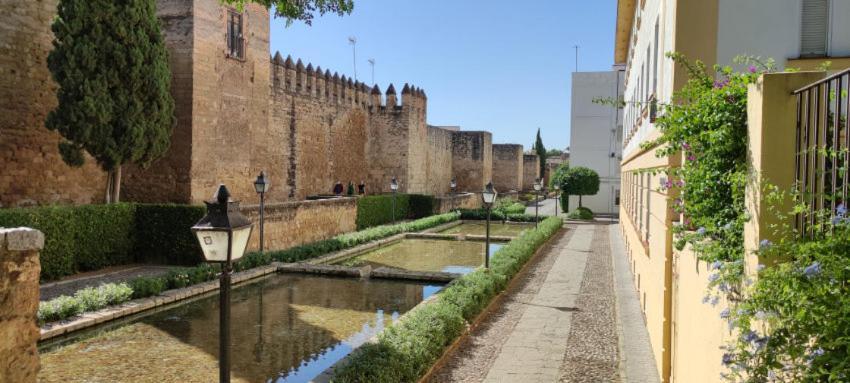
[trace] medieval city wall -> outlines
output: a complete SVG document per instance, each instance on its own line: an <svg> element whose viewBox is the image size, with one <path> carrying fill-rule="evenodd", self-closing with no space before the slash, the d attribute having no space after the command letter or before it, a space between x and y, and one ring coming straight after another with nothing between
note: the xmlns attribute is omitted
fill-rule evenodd
<svg viewBox="0 0 850 383"><path fill-rule="evenodd" d="M65 165L57 149L61 138L58 133L46 129L44 123L47 115L57 104L56 93L57 86L53 80L47 66L47 57L52 47L53 34L49 28L56 13L58 0L45 0L20 3L16 2L0 2L0 11L3 15L4 30L0 35L0 112L0 191L0 207L11 207L50 204L85 204L102 202L105 194L105 174L90 156L85 156L85 164L78 168Z"/></svg>
<svg viewBox="0 0 850 383"><path fill-rule="evenodd" d="M452 134L452 171L457 180L457 191L480 192L487 183L491 181L493 160L492 139L491 133L482 131L460 131Z"/></svg>
<svg viewBox="0 0 850 383"><path fill-rule="evenodd" d="M536 154L523 154L523 173L522 190L526 191L529 190L533 190L533 186L536 180L536 179L540 177L539 158Z"/></svg>
<svg viewBox="0 0 850 383"><path fill-rule="evenodd" d="M505 192L512 190L518 191L522 189L523 171L523 149L522 145L516 144L493 144L493 184L496 191Z"/></svg>
<svg viewBox="0 0 850 383"><path fill-rule="evenodd" d="M428 187L423 193L437 196L444 195L450 192L450 184L452 177L452 137L455 132L435 127L428 126L427 130L428 148L428 158L425 164L427 169Z"/></svg>

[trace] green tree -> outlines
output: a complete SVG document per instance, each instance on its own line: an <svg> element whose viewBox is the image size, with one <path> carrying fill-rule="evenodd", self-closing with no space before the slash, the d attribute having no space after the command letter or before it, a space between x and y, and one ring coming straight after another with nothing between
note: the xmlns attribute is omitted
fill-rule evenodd
<svg viewBox="0 0 850 383"><path fill-rule="evenodd" d="M562 193L566 196L565 208L565 212L569 210L568 201L568 195L579 195L579 207L582 208L582 195L595 195L599 190L600 183L598 174L594 170L584 167L573 167L566 170L560 180Z"/></svg>
<svg viewBox="0 0 850 383"><path fill-rule="evenodd" d="M554 149L549 149L547 152L547 156L550 157L558 157L562 155L563 153L563 151L559 149L556 149L552 148Z"/></svg>
<svg viewBox="0 0 850 383"><path fill-rule="evenodd" d="M326 13L335 13L341 16L346 14L350 14L354 7L353 0L220 0L224 3L235 6L240 9L246 4L250 2L256 3L270 8L274 7L275 16L285 18L288 26L295 20L301 21L310 26L315 13L322 15Z"/></svg>
<svg viewBox="0 0 850 383"><path fill-rule="evenodd" d="M539 160L539 173L541 178L545 177L546 160L547 156L547 152L542 140L540 132L540 128L538 128L535 143L533 147L534 151L538 156Z"/></svg>
<svg viewBox="0 0 850 383"><path fill-rule="evenodd" d="M130 163L146 166L164 154L169 147L172 128L174 124L174 102L170 94L170 73L167 54L157 17L154 0L61 0L52 28L55 38L47 62L53 77L59 86L57 107L48 114L45 124L48 129L58 131L64 139L58 146L64 161L72 166L81 166L84 161L83 151L88 152L108 174L107 202L119 202L122 164Z"/></svg>

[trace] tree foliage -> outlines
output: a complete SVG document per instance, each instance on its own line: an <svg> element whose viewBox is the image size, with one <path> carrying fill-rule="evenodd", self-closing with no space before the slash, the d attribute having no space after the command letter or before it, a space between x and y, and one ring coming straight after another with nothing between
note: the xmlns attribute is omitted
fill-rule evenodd
<svg viewBox="0 0 850 383"><path fill-rule="evenodd" d="M538 156L539 160L539 173L541 178L543 178L545 174L547 154L547 151L543 143L540 132L539 127L538 129L535 142L533 149Z"/></svg>
<svg viewBox="0 0 850 383"><path fill-rule="evenodd" d="M125 163L133 163L145 166L164 154L169 147L171 131L174 124L174 103L170 93L170 72L166 50L156 15L155 0L64 0L59 3L58 14L53 23L54 47L48 57L48 66L58 86L58 106L47 115L46 128L59 132L64 139L58 146L65 162L73 166L81 166L84 160L83 151L88 152L104 170L110 171L111 175Z"/></svg>
<svg viewBox="0 0 850 383"><path fill-rule="evenodd" d="M354 7L353 0L220 0L223 2L241 9L249 2L257 3L268 8L274 8L275 17L285 18L288 25L295 21L301 21L310 26L315 14L323 15L326 13L334 13L342 16L346 14L350 14Z"/></svg>
<svg viewBox="0 0 850 383"><path fill-rule="evenodd" d="M599 190L600 182L598 174L594 170L584 167L571 167L566 170L561 178L560 186L563 194L568 196L571 195L579 195L579 207L582 207L581 195L595 195Z"/></svg>

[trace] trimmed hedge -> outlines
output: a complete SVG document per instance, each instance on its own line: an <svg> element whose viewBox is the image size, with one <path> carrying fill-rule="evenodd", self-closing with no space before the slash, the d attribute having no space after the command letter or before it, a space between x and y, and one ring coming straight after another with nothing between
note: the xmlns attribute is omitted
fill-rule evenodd
<svg viewBox="0 0 850 383"><path fill-rule="evenodd" d="M361 231L340 235L333 238L298 246L285 250L261 253L255 252L247 254L234 265L234 271L240 271L267 265L275 261L286 262L293 262L320 256L328 253L353 247L371 241L406 232L419 231L453 221L460 217L455 213L447 213L400 224L376 227ZM141 277L130 280L127 284L131 295L119 301L109 301L113 304L121 303L131 298L135 299L158 295L166 290L185 287L216 279L221 266L205 263L194 267L184 267L171 269L164 277ZM42 302L39 307L39 317L42 322L64 319L88 311L92 311L103 307L81 305L75 297L61 296L47 302Z"/></svg>
<svg viewBox="0 0 850 383"><path fill-rule="evenodd" d="M419 306L404 316L400 322L391 326L379 334L377 342L364 345L352 353L347 364L338 369L333 380L340 383L356 382L415 382L438 360L445 350L462 332L467 322L473 320L508 283L541 245L561 228L563 223L559 218L551 217L541 222L537 229L526 231L518 238L510 242L494 254L490 270L479 269L458 279L443 291L430 303Z"/></svg>
<svg viewBox="0 0 850 383"><path fill-rule="evenodd" d="M384 224L391 223L393 219L393 194L382 194L362 197L358 199L357 213L356 222L358 230ZM429 216L435 213L435 199L433 196L416 194L404 194L398 193L395 197L395 220L411 219L416 219Z"/></svg>
<svg viewBox="0 0 850 383"><path fill-rule="evenodd" d="M40 303L38 311L38 320L43 323L62 319L81 314L84 312L98 310L107 306L122 303L130 299L134 292L131 287L124 283L118 284L109 283L96 287L85 288L78 291L72 296L62 296Z"/></svg>
<svg viewBox="0 0 850 383"><path fill-rule="evenodd" d="M200 247L190 228L205 215L206 210L205 206L193 205L159 204L136 204L135 223L136 232L134 251L136 262L150 262L183 265L195 265L203 261Z"/></svg>
<svg viewBox="0 0 850 383"><path fill-rule="evenodd" d="M490 216L493 221L529 222L535 222L535 216L527 214L505 214L501 211L493 210ZM475 209L471 210L467 209L461 209L461 219L476 220L485 220L487 216L487 213L485 209ZM538 216L536 220L540 221L544 220L547 216Z"/></svg>
<svg viewBox="0 0 850 383"><path fill-rule="evenodd" d="M594 216L593 212L589 209L585 207L580 207L568 213L567 218L572 219L589 220L593 220Z"/></svg>
<svg viewBox="0 0 850 383"><path fill-rule="evenodd" d="M45 245L40 254L41 272L41 280L52 280L81 271L92 270L110 266L130 263L134 261L133 252L133 241L135 204L111 204L109 205L62 206L52 206L29 208L0 209L0 227L12 227L23 226L35 228L43 232L45 236Z"/></svg>

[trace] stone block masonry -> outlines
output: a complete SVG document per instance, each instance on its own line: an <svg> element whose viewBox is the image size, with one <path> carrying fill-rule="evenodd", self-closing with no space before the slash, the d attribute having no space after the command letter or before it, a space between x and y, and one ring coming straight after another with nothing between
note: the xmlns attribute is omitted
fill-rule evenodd
<svg viewBox="0 0 850 383"><path fill-rule="evenodd" d="M523 149L522 145L514 144L493 144L493 183L496 190L500 192L505 192L513 190L516 191L522 190L523 172Z"/></svg>
<svg viewBox="0 0 850 383"><path fill-rule="evenodd" d="M235 200L254 201L253 180L262 169L273 183L267 198L268 203L299 201L310 195L329 194L335 182L365 183L367 194L389 192L390 178L398 177L401 192L446 195L452 177L458 178L459 191L479 191L493 178L492 136L487 132L462 132L427 126L427 96L421 88L406 84L397 91L392 84L384 91L311 64L269 52L269 11L263 6L249 3L241 13L215 0L156 0L157 11L169 56L176 120L168 153L145 169L125 165L121 200L132 202L198 203L210 198L219 183L227 184ZM59 135L44 129L44 117L55 105L55 89L45 63L53 39L49 26L56 13L57 0L45 0L12 5L0 4L0 10L10 16L11 33L3 33L0 48L0 99L2 139L0 143L0 207L57 203L83 204L101 202L105 189L105 173L92 161L80 169L64 165L57 150ZM226 34L231 15L241 17L243 56L231 58Z"/></svg>
<svg viewBox="0 0 850 383"><path fill-rule="evenodd" d="M275 250L284 249L303 244L325 239L356 230L357 203L355 198L330 199L266 204L264 214L264 225L265 249ZM241 212L254 222L254 228L248 246L248 251L254 251L259 249L259 207L255 205L241 207Z"/></svg>
<svg viewBox="0 0 850 383"><path fill-rule="evenodd" d="M528 191L533 190L533 186L536 179L540 177L539 158L536 154L523 154L523 172L522 191Z"/></svg>
<svg viewBox="0 0 850 383"><path fill-rule="evenodd" d="M40 334L37 324L37 313L39 302L39 277L40 271L39 252L44 246L44 236L40 231L27 228L0 228L0 303L0 354L0 382L11 382L22 383L35 382L40 367L37 346Z"/></svg>

